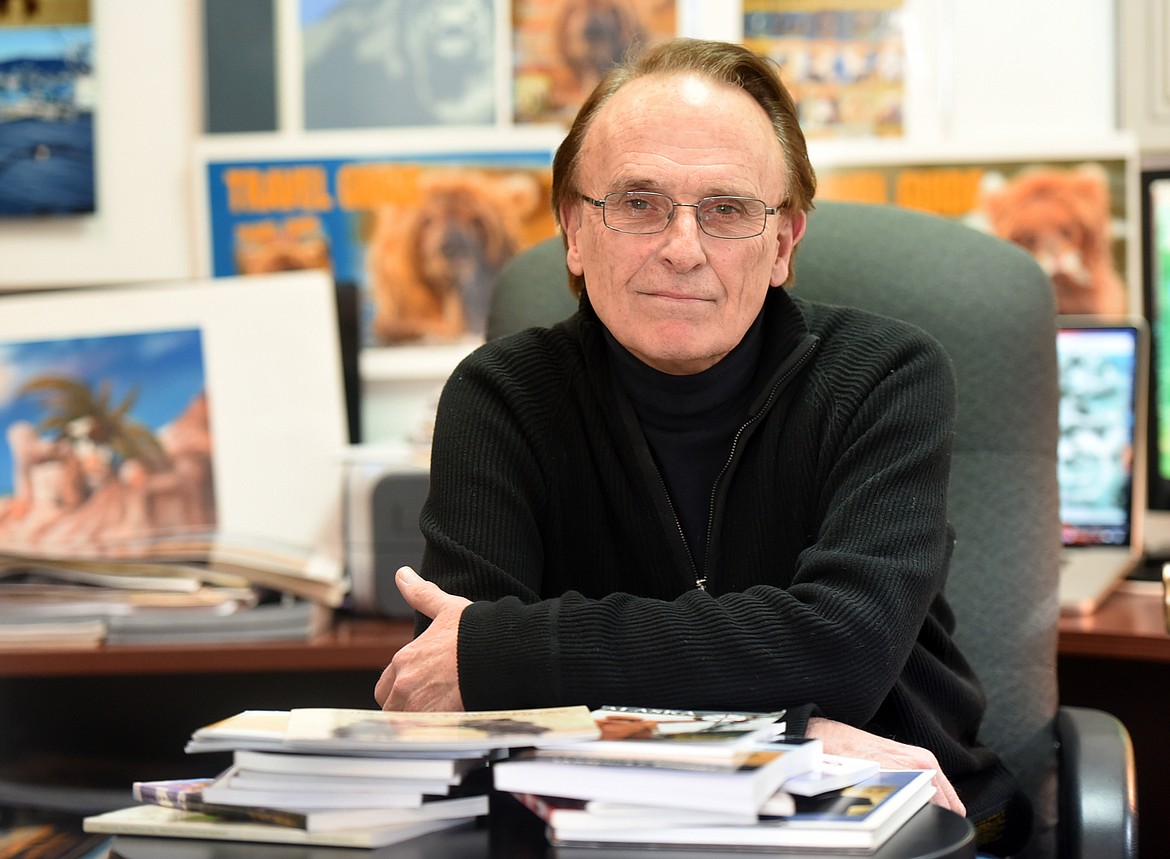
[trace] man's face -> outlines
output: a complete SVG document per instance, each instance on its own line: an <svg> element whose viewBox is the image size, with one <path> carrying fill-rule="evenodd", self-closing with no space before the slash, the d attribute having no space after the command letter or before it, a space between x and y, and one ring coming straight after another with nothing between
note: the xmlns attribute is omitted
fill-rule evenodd
<svg viewBox="0 0 1170 859"><path fill-rule="evenodd" d="M679 208L664 232L648 235L621 234L604 226L602 209L572 198L562 206L561 219L567 236L569 270L584 277L590 302L607 328L630 352L652 367L676 375L697 373L714 365L736 346L757 317L770 287L780 287L787 279L792 251L804 232L805 214L787 211L768 216L763 235L745 239L716 238L701 232L692 208ZM578 190L597 200L614 191L651 191L666 194L679 203L694 203L706 196L731 195L761 199L770 207L782 203L787 188L782 152L764 110L744 91L693 75L670 74L640 78L621 88L597 114L582 146Z"/></svg>

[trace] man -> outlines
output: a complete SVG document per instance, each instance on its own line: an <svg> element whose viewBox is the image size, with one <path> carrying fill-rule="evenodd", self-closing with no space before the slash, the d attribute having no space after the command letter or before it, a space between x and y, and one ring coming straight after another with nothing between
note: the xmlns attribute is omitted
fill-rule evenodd
<svg viewBox="0 0 1170 859"><path fill-rule="evenodd" d="M822 739L828 751L877 759L888 767L939 767L937 802L973 818L986 848L1011 851L1026 837L1031 814L1010 774L975 738L984 707L982 689L950 637L954 619L942 593L953 539L945 513L955 394L949 364L940 346L915 328L860 312L795 300L786 290L816 185L793 105L773 64L734 44L675 39L606 77L583 107L554 161L554 201L580 311L563 324L491 342L464 361L447 383L438 412L432 460L432 491L420 520L427 539L422 578L403 568L398 587L422 616L417 639L397 654L374 690L387 709L487 709L581 703L711 709L786 710L789 731Z"/></svg>

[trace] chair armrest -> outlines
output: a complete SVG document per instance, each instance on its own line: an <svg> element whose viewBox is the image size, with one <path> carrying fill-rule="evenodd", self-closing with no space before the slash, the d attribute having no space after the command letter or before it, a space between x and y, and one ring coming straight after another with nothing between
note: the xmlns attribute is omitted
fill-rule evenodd
<svg viewBox="0 0 1170 859"><path fill-rule="evenodd" d="M1137 811L1135 773L1132 747L1128 731L1115 716L1096 709L1062 706L1058 710L1056 730L1059 746L1060 786L1060 856L1078 859L1137 859Z"/></svg>

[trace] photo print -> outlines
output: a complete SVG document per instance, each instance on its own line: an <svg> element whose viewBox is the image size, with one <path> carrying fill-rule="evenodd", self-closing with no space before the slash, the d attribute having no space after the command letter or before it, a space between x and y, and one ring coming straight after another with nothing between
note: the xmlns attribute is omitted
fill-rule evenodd
<svg viewBox="0 0 1170 859"><path fill-rule="evenodd" d="M300 22L302 30L304 124L308 130L422 126L491 125L495 118L495 17L493 0L300 0Z"/></svg>
<svg viewBox="0 0 1170 859"><path fill-rule="evenodd" d="M0 217L24 217L92 213L95 209L94 120L96 91L93 55L93 37L88 0L3 0L0 4Z"/></svg>
<svg viewBox="0 0 1170 859"><path fill-rule="evenodd" d="M216 525L212 443L201 332L195 328L65 339L0 343L0 422L6 437L0 447L0 550L28 554L68 554L85 557L133 550L134 542L161 536L208 532Z"/></svg>

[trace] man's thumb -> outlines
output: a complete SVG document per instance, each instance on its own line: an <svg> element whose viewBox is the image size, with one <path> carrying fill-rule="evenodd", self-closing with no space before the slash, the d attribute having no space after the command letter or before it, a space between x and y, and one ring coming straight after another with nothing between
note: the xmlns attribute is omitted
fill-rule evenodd
<svg viewBox="0 0 1170 859"><path fill-rule="evenodd" d="M428 610L432 601L429 597L433 589L426 587L427 582L423 579L409 566L401 566L396 573L396 584L403 597L411 607L433 619L439 607L434 605L434 610Z"/></svg>

